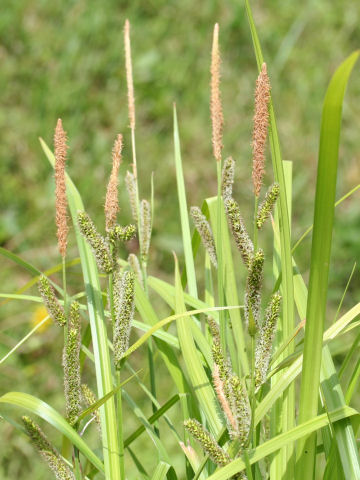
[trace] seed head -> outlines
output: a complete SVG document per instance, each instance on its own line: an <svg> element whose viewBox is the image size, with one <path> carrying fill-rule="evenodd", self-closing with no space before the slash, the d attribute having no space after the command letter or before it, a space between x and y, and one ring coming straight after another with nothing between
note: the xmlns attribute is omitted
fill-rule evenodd
<svg viewBox="0 0 360 480"><path fill-rule="evenodd" d="M255 353L255 385L257 391L263 383L265 383L270 360L273 341L276 329L277 321L279 316L281 300L281 297L279 293L275 293L271 298L269 305L265 313L265 318L260 330L260 334L257 343Z"/></svg>
<svg viewBox="0 0 360 480"><path fill-rule="evenodd" d="M233 398L233 402L236 422L237 426L237 430L234 432L236 437L240 440L241 447L245 444L249 434L251 419L251 412L249 400L248 395L246 389L241 381L237 375L232 375L229 381Z"/></svg>
<svg viewBox="0 0 360 480"><path fill-rule="evenodd" d="M130 124L130 127L133 131L135 128L135 108L134 91L133 82L132 65L131 54L130 31L130 24L128 19L126 19L124 29L124 35L125 57L126 77L127 81L128 99L128 112Z"/></svg>
<svg viewBox="0 0 360 480"><path fill-rule="evenodd" d="M211 60L211 93L210 106L212 126L212 135L213 153L216 160L221 162L221 153L223 146L222 142L223 120L223 115L220 90L220 63L221 63L218 38L219 34L219 25L216 23L214 27Z"/></svg>
<svg viewBox="0 0 360 480"><path fill-rule="evenodd" d="M22 419L25 429L31 440L41 456L45 461L53 472L57 480L76 480L72 472L62 458L59 453L47 438L38 425L27 416L23 416Z"/></svg>
<svg viewBox="0 0 360 480"><path fill-rule="evenodd" d="M225 198L224 204L228 222L229 226L231 230L237 247L240 252L243 261L246 267L249 268L250 260L253 255L254 248L251 240L248 234L243 220L240 212L240 208L237 202L232 198Z"/></svg>
<svg viewBox="0 0 360 480"><path fill-rule="evenodd" d="M268 130L269 116L270 86L269 78L267 72L266 63L263 63L261 71L257 79L255 93L255 109L253 131L253 139L252 143L253 157L253 170L252 174L255 196L259 196L262 183L262 179L265 172L265 147Z"/></svg>
<svg viewBox="0 0 360 480"><path fill-rule="evenodd" d="M80 363L80 350L81 346L80 325L79 304L76 302L72 302L70 310L70 316L65 347L63 353L64 382L64 386L66 405L66 413L68 421L71 425L75 425L77 418L80 414L81 408L80 404L81 392Z"/></svg>
<svg viewBox="0 0 360 480"><path fill-rule="evenodd" d="M265 198L261 204L258 211L256 221L257 228L260 229L266 220L270 215L273 209L280 192L279 184L275 183L270 186L266 194Z"/></svg>
<svg viewBox="0 0 360 480"><path fill-rule="evenodd" d="M125 182L128 194L133 220L137 223L138 219L137 204L137 188L135 178L132 172L127 171L125 178Z"/></svg>
<svg viewBox="0 0 360 480"><path fill-rule="evenodd" d="M82 384L81 387L81 398L84 405L88 408L93 405L97 401L96 397L94 393L87 384ZM93 416L97 425L99 431L101 431L101 425L100 414L98 409L97 409L92 412L92 416Z"/></svg>
<svg viewBox="0 0 360 480"><path fill-rule="evenodd" d="M83 235L91 247L95 256L97 263L98 267L103 271L108 274L112 273L114 266L113 259L110 252L109 245L103 237L97 230L94 224L86 212L78 212L78 223L81 234Z"/></svg>
<svg viewBox="0 0 360 480"><path fill-rule="evenodd" d="M214 237L209 223L205 216L202 213L199 207L193 206L190 210L190 214L204 246L209 255L210 259L213 264L216 269L217 267L217 258Z"/></svg>
<svg viewBox="0 0 360 480"><path fill-rule="evenodd" d="M253 256L250 261L249 267L249 271L247 279L244 306L246 325L249 326L249 317L251 312L257 330L259 327L260 307L261 301L261 290L263 274L264 256L263 250L259 249Z"/></svg>
<svg viewBox="0 0 360 480"><path fill-rule="evenodd" d="M66 254L68 230L67 217L67 205L66 190L65 171L67 152L68 147L66 133L63 128L61 119L59 117L55 130L54 139L55 161L55 200L57 235L58 241L58 247L61 254L64 258Z"/></svg>
<svg viewBox="0 0 360 480"><path fill-rule="evenodd" d="M214 387L221 407L224 413L228 423L229 430L237 432L237 423L234 417L226 394L225 395L224 383L221 379L218 365L214 362L212 374Z"/></svg>
<svg viewBox="0 0 360 480"><path fill-rule="evenodd" d="M152 227L151 208L150 203L146 200L142 200L140 204L140 231L141 239L140 243L141 247L141 256L142 262L147 263L148 254L150 246L151 235L152 231Z"/></svg>
<svg viewBox="0 0 360 480"><path fill-rule="evenodd" d="M135 254L130 254L128 257L128 262L135 274L141 286L144 288L142 272L141 271L140 264L138 258Z"/></svg>
<svg viewBox="0 0 360 480"><path fill-rule="evenodd" d="M122 357L128 348L132 322L134 314L135 273L131 271L125 271L122 275L120 271L116 271L113 276L114 307L115 321L113 327L113 342L115 367L119 370Z"/></svg>
<svg viewBox="0 0 360 480"><path fill-rule="evenodd" d="M204 450L217 465L224 466L231 462L229 455L218 445L216 441L212 436L196 419L190 419L183 422L186 429L200 444Z"/></svg>
<svg viewBox="0 0 360 480"><path fill-rule="evenodd" d="M59 303L56 297L54 288L53 288L48 279L48 278L43 275L41 275L38 282L38 289L44 303L52 320L60 326L64 326L66 323L66 318L65 313L63 307Z"/></svg>
<svg viewBox="0 0 360 480"><path fill-rule="evenodd" d="M234 180L235 168L235 162L232 157L229 157L225 160L222 172L222 195L224 200L232 197L232 192Z"/></svg>
<svg viewBox="0 0 360 480"><path fill-rule="evenodd" d="M136 234L136 227L133 225L128 225L124 227L123 227L119 225L114 225L109 231L109 241L113 244L115 244L119 242L125 242L131 240Z"/></svg>
<svg viewBox="0 0 360 480"><path fill-rule="evenodd" d="M106 194L105 207L106 228L107 232L116 222L117 214L119 210L118 199L118 175L119 169L121 162L121 156L123 144L122 135L118 134L116 139L114 145L112 153L112 170L109 181Z"/></svg>

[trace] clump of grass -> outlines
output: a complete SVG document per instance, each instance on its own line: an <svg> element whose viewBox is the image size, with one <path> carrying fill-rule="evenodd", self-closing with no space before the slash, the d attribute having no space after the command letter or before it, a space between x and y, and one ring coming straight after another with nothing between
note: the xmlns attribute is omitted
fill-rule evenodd
<svg viewBox="0 0 360 480"><path fill-rule="evenodd" d="M119 224L118 190L125 136L117 135L112 154L112 167L105 200L105 234L100 232L85 210L79 193L65 171L67 140L60 120L55 129L55 157L43 142L43 147L56 172L56 219L59 249L62 257L63 288L55 290L45 274L39 277L39 293L49 313L56 323L64 327L64 415L30 394L11 392L0 397L0 403L10 403L27 409L46 420L63 436L61 455L31 418L22 417L26 432L57 478L82 480L104 476L110 480L130 478L177 479L183 476L175 468L176 463L168 448L170 436L174 436L179 455L185 455L185 479L208 478L212 480L266 478L289 480L307 471L307 478L313 478L318 454L313 432L321 431L326 461L325 478L339 459L345 478L360 478L360 462L356 447L355 433L348 418L358 412L346 405L330 351L324 343L343 333L359 312L358 306L339 319L327 333L314 324L315 312L325 308L327 279L318 274L321 265L327 265L330 257L332 223L322 216L323 210L333 216L333 197L329 203L323 194L327 179L326 171L320 162L314 231L315 251L323 263L313 254L310 277L320 281L319 299L312 279L308 298L305 284L299 271L295 279L290 274L296 266L285 229L291 181L284 175L270 93L270 82L249 7L246 3L260 73L256 82L253 139L252 179L254 190L254 216L249 222L254 227L251 235L240 212L241 201L233 198L235 161L228 156L222 165L224 123L220 89L219 25L214 27L211 57L210 105L212 128L212 149L216 161L217 183L216 195L205 200L202 208L192 207L190 212L196 228L191 239L180 153L179 132L175 113L174 132L179 202L186 268L180 278L178 261L175 256L175 285L147 274L154 215L153 200L140 199L135 137L135 107L129 21L125 22L124 35L132 168L124 177L135 226ZM84 283L75 294L67 290L65 259L68 230L66 214L68 203L79 252ZM265 257L260 231L274 210L273 233L273 276L266 280L273 288L270 294L263 285ZM356 55L345 62L334 78L324 105L341 105L344 88L355 59ZM333 134L339 130L340 113L329 130L334 113L329 106L329 114L325 107L320 158L334 154ZM284 338L294 292L299 315L304 320L307 307L309 314L304 346L297 338L304 321L288 338ZM266 147L269 123L275 179L258 206L265 171ZM132 445L145 431L158 457L151 463L152 473ZM123 376L130 373L154 410L149 417L126 388ZM300 403L302 425L288 429L283 426L295 424L294 383L304 359L304 373ZM142 376L134 368L140 359L132 354L147 345L147 362ZM94 419L98 424L96 448L84 436ZM84 370L89 374L95 372L97 395L82 381ZM195 269L195 262L200 239L206 252L205 265ZM123 254L124 247L137 233L140 251ZM134 416L139 425L128 435L125 413ZM325 253L319 250L320 225L327 229ZM158 295L168 306L168 316L160 320ZM159 395L157 384L160 373L166 376L167 390ZM348 402L360 373L357 368L346 396ZM315 356L315 378L309 379L311 353ZM334 194L337 154L333 159L331 185ZM314 333L315 350L309 354L309 332ZM298 463L292 462L295 439L298 443ZM172 421L166 412L177 407L177 421ZM198 294L202 274L205 279L205 295ZM305 413L307 399L313 407L311 419ZM321 398L318 392L321 367L323 377ZM166 327L176 321L177 335ZM232 254L229 232L238 251ZM207 314L208 323L202 326L200 314ZM239 350L240 341L235 335L242 337L245 351ZM262 300L268 297L268 305L263 312ZM236 268L243 287L237 287ZM269 412L272 423L269 431L266 416ZM137 471L132 477L131 457ZM324 410L316 415L321 400ZM108 335L108 318L113 335ZM85 331L81 338L80 323ZM124 410L124 401L131 409ZM242 306L237 299L245 298ZM238 268L242 260L245 268Z"/></svg>

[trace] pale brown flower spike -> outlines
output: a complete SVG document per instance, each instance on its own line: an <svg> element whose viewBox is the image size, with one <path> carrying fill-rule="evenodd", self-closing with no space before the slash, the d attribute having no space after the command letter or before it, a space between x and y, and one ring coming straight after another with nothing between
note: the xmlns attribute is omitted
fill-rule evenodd
<svg viewBox="0 0 360 480"><path fill-rule="evenodd" d="M114 145L112 153L112 170L107 188L105 204L106 231L109 231L113 226L116 222L117 214L119 210L118 199L118 173L122 158L123 138L121 134L118 134L116 139Z"/></svg>
<svg viewBox="0 0 360 480"><path fill-rule="evenodd" d="M66 253L68 228L67 219L67 202L66 193L65 170L67 151L68 150L66 133L63 128L61 119L59 118L55 129L54 140L55 162L55 198L57 235L58 241L58 246L61 256L65 257Z"/></svg>
<svg viewBox="0 0 360 480"><path fill-rule="evenodd" d="M212 126L212 135L213 153L215 158L218 162L221 161L221 153L223 146L222 142L223 120L223 115L220 90L220 63L221 63L218 38L219 34L219 25L216 23L214 27L213 38L211 61L211 95L210 106Z"/></svg>
<svg viewBox="0 0 360 480"><path fill-rule="evenodd" d="M266 63L263 63L261 71L256 81L255 98L255 109L253 131L252 152L253 150L253 169L252 176L255 196L259 197L263 176L265 172L265 149L269 120L270 82L267 72Z"/></svg>
<svg viewBox="0 0 360 480"><path fill-rule="evenodd" d="M128 110L130 125L130 127L133 131L135 128L135 107L134 92L133 81L132 66L131 55L130 32L130 23L127 18L125 22L124 33L125 57L126 77L127 81L128 99Z"/></svg>

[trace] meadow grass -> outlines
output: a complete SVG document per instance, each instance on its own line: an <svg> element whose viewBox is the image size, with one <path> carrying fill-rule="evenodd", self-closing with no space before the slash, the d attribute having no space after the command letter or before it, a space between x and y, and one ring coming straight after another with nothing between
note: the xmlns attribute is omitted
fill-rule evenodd
<svg viewBox="0 0 360 480"><path fill-rule="evenodd" d="M104 228L99 229L86 211L80 194L68 173L72 164L67 158L67 139L59 120L55 133L54 152L40 139L44 153L56 173L56 219L61 263L51 271L44 272L2 247L1 254L31 273L33 280L15 294L0 294L7 300L44 302L48 313L0 362L5 363L51 316L54 329L63 329L64 405L54 408L33 394L11 390L0 397L1 415L22 434L26 433L57 479L103 478L111 480L130 478L159 479L227 479L360 478L360 462L357 445L358 411L350 406L360 373L359 360L352 370L359 337L353 334L352 346L340 369L334 362L330 344L358 327L360 304L356 304L325 330L325 323L343 97L351 71L360 53L354 52L338 67L327 89L322 115L309 282L308 290L293 255L297 243L291 241L292 166L282 158L268 74L248 0L245 5L259 73L256 84L252 150L253 163L254 217L245 217L233 191L235 161L223 157L223 115L221 95L221 60L218 24L214 27L211 66L211 108L213 156L208 162L217 178L217 189L198 207L189 208L181 154L180 131L175 104L173 111L174 157L184 258L183 266L174 253L173 282L148 274L149 253L154 219L154 185L150 177L150 199L142 199L137 178L141 171L136 153L136 125L129 22L125 23L124 36L131 145L132 170L125 175L134 224L118 224L118 178L122 157L123 136L117 135L112 154L113 165L106 195ZM68 209L80 258L67 259ZM83 279L70 294L66 279L73 264L79 263ZM274 177L266 192L264 172L271 170L265 154L268 134ZM124 245L137 235L139 255L124 256ZM141 437L154 458L144 460L142 452L131 445ZM14 420L4 405L19 407L23 423ZM273 236L271 247L264 244L262 227L266 223ZM133 432L126 431L130 414L137 420ZM140 405L131 384L148 400ZM81 379L95 377L94 392ZM29 289L38 281L39 296L27 294ZM63 279L58 285L49 276L60 271ZM339 381L346 370L351 379L346 386ZM296 397L297 378L301 378L299 401ZM37 426L38 416L43 422L45 433ZM169 452L170 437L177 449ZM191 217L196 228L191 234Z"/></svg>

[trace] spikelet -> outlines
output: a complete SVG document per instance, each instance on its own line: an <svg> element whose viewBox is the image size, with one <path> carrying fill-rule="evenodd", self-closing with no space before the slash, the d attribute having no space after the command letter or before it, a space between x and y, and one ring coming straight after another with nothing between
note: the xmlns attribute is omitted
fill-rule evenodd
<svg viewBox="0 0 360 480"><path fill-rule="evenodd" d="M263 62L261 71L256 81L255 98L255 109L253 131L252 152L253 150L253 169L252 176L254 188L254 192L257 198L259 195L262 183L262 179L265 172L265 148L267 135L268 131L269 117L270 85L269 79L267 72L266 64Z"/></svg>
<svg viewBox="0 0 360 480"><path fill-rule="evenodd" d="M192 218L196 228L201 238L203 244L209 255L210 259L216 269L217 267L217 258L214 237L209 223L205 215L203 215L199 207L194 206L190 208L190 214Z"/></svg>
<svg viewBox="0 0 360 480"><path fill-rule="evenodd" d="M248 234L241 215L239 206L237 202L232 198L225 198L224 204L228 222L229 226L231 230L237 247L240 252L243 262L248 269L250 264L250 259L252 258L254 249L252 242Z"/></svg>
<svg viewBox="0 0 360 480"><path fill-rule="evenodd" d="M224 385L224 381L220 379L220 374L218 365L214 362L212 374L214 387L221 407L224 413L227 420L229 430L235 432L238 430L237 422L233 415L232 410L225 391Z"/></svg>
<svg viewBox="0 0 360 480"><path fill-rule="evenodd" d="M212 436L196 419L190 419L183 422L186 429L199 443L216 465L220 466L224 466L228 464L231 460L227 452L220 447Z"/></svg>
<svg viewBox="0 0 360 480"><path fill-rule="evenodd" d="M250 428L251 416L251 412L249 400L248 395L246 389L241 381L237 375L232 375L229 381L233 397L233 401L235 417L237 428L235 432L236 438L238 438L241 446L244 446L247 440Z"/></svg>
<svg viewBox="0 0 360 480"><path fill-rule="evenodd" d="M58 246L61 256L65 257L66 253L68 229L67 218L67 205L66 190L65 171L67 152L68 147L66 133L63 128L61 119L59 117L55 130L54 139L55 161L55 201L57 234L58 242Z"/></svg>
<svg viewBox="0 0 360 480"><path fill-rule="evenodd" d="M135 108L134 91L133 82L132 65L131 54L130 31L130 24L128 19L126 19L124 29L124 35L125 57L126 77L127 81L128 101L128 112L130 124L130 127L133 131L135 128Z"/></svg>
<svg viewBox="0 0 360 480"><path fill-rule="evenodd" d="M107 188L105 203L105 209L106 229L107 231L116 223L117 214L119 210L118 199L118 175L119 169L121 162L121 158L123 143L122 135L118 134L113 147L112 156L112 170Z"/></svg>
<svg viewBox="0 0 360 480"><path fill-rule="evenodd" d="M244 306L244 310L246 325L251 328L251 324L249 324L250 310L257 330L259 327L260 307L261 299L261 290L263 274L264 257L264 253L260 248L251 259L249 267L249 273L247 279Z"/></svg>
<svg viewBox="0 0 360 480"><path fill-rule="evenodd" d="M72 302L70 309L70 315L66 343L64 347L63 356L64 380L64 387L66 403L66 414L68 421L71 425L75 424L81 410L80 402L81 396L80 360L81 337L80 334L80 325L79 304L76 302Z"/></svg>
<svg viewBox="0 0 360 480"><path fill-rule="evenodd" d="M130 206L132 214L133 220L137 223L138 219L137 202L137 188L135 178L132 172L127 171L125 178L125 182L129 198Z"/></svg>
<svg viewBox="0 0 360 480"><path fill-rule="evenodd" d="M38 289L43 301L52 320L60 326L64 326L66 323L66 318L65 313L63 307L59 303L56 297L54 289L45 275L41 275L38 282Z"/></svg>
<svg viewBox="0 0 360 480"><path fill-rule="evenodd" d="M211 92L210 107L212 126L212 135L213 153L216 160L221 162L221 153L223 146L222 142L223 120L223 115L220 90L220 65L221 61L220 56L218 39L219 33L219 27L217 22L214 27L211 60Z"/></svg>
<svg viewBox="0 0 360 480"><path fill-rule="evenodd" d="M222 350L220 337L219 328L213 317L209 316L208 315L207 319L210 329L212 336L213 341L212 342L212 356L214 363L218 366L219 372L219 377L223 383L227 380L230 376L231 372L229 361L225 357L223 350Z"/></svg>
<svg viewBox="0 0 360 480"><path fill-rule="evenodd" d="M119 370L121 360L123 355L128 348L132 322L134 314L135 274L131 271L125 271L122 275L120 271L115 271L113 278L114 306L115 321L113 327L113 335L114 357L115 367Z"/></svg>
<svg viewBox="0 0 360 480"><path fill-rule="evenodd" d="M270 186L263 201L259 207L256 220L256 224L258 229L262 229L261 228L266 220L270 215L273 209L280 192L279 184L275 183Z"/></svg>
<svg viewBox="0 0 360 480"><path fill-rule="evenodd" d="M98 267L103 271L108 274L112 273L114 266L113 259L110 252L109 246L107 242L103 237L97 230L94 224L86 212L78 212L78 223L81 234L83 235L91 247L95 256L97 263Z"/></svg>
<svg viewBox="0 0 360 480"><path fill-rule="evenodd" d="M271 356L272 346L280 310L281 297L279 293L275 293L271 298L269 305L265 313L265 318L260 330L260 334L257 343L255 353L255 386L257 391L266 380L267 373Z"/></svg>
<svg viewBox="0 0 360 480"><path fill-rule="evenodd" d="M124 227L123 227L119 225L114 225L109 231L108 236L111 243L115 244L121 241L121 242L125 242L131 240L136 234L136 227L133 225L128 225Z"/></svg>
<svg viewBox="0 0 360 480"><path fill-rule="evenodd" d="M53 446L42 431L39 426L28 417L23 415L22 420L27 433L42 457L48 465L54 474L57 480L75 480L75 477L70 469L62 458L57 450Z"/></svg>
<svg viewBox="0 0 360 480"><path fill-rule="evenodd" d="M140 204L140 231L141 239L140 243L141 247L141 258L142 262L147 263L147 259L150 245L152 226L151 210L150 203L146 200L142 200Z"/></svg>
<svg viewBox="0 0 360 480"><path fill-rule="evenodd" d="M224 200L232 197L232 193L234 180L235 170L235 162L232 157L227 157L224 163L224 165L222 171L222 184L221 188L222 194Z"/></svg>
<svg viewBox="0 0 360 480"><path fill-rule="evenodd" d="M128 258L128 262L135 274L141 286L144 288L143 278L141 269L140 264L138 258L135 254L129 254Z"/></svg>
<svg viewBox="0 0 360 480"><path fill-rule="evenodd" d="M82 384L81 387L81 398L84 405L88 408L93 405L97 401L96 397L94 393L87 384ZM92 416L93 416L96 423L99 431L101 431L101 425L100 414L98 409L97 409L92 412Z"/></svg>

